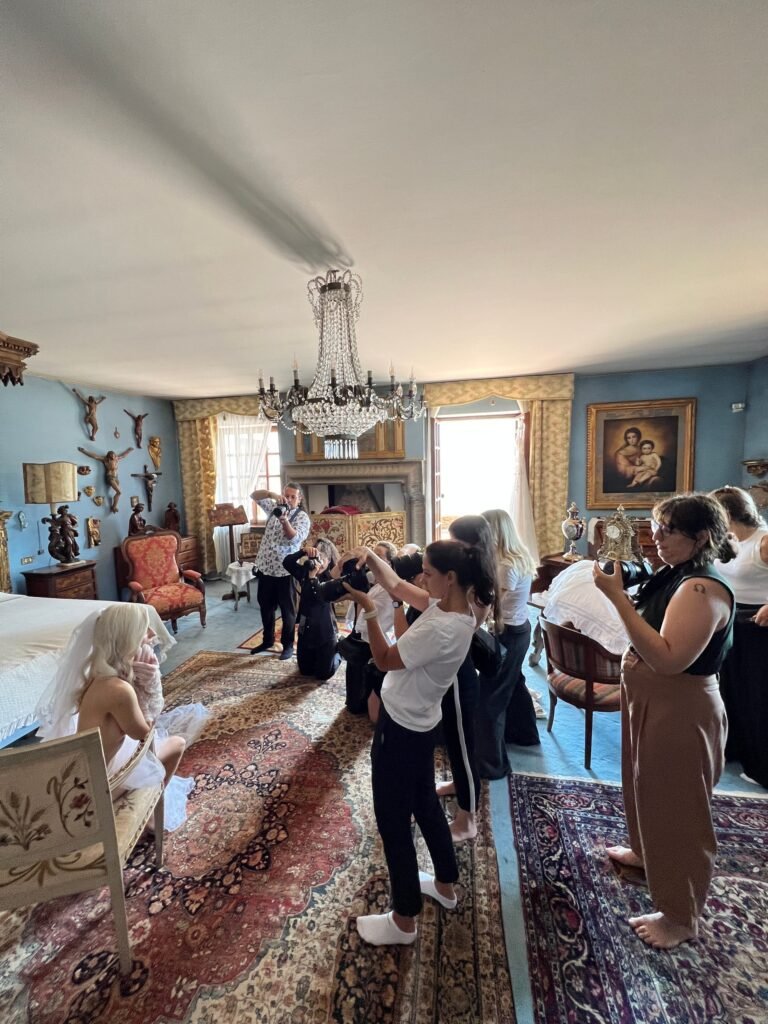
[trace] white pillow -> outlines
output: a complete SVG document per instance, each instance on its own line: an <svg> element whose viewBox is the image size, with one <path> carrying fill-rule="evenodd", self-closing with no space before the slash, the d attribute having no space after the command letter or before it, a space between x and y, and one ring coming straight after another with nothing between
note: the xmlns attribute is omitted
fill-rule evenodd
<svg viewBox="0 0 768 1024"><path fill-rule="evenodd" d="M544 612L547 619L559 625L571 622L575 628L596 641L612 653L621 655L629 643L629 638L614 605L597 589L593 579L593 560L583 560L573 564L556 576L549 587L544 606Z"/></svg>

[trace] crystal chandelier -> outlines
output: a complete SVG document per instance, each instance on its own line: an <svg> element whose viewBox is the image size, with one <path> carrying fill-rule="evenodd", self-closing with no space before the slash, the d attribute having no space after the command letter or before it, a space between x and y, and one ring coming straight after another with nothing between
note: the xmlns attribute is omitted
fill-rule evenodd
<svg viewBox="0 0 768 1024"><path fill-rule="evenodd" d="M309 280L308 295L320 337L318 360L313 380L308 388L301 385L297 365L294 361L292 386L283 399L270 376L270 388L265 390L260 370L259 379L259 397L263 414L274 421L278 419L294 433L313 434L324 438L325 459L352 459L358 457L358 437L380 422L420 418L426 410L423 394L418 395L412 371L407 394L395 380L394 367L390 367L389 394L379 396L374 387L371 370L364 379L358 355L355 328L362 296L361 278L350 271L329 270L325 277L319 276Z"/></svg>

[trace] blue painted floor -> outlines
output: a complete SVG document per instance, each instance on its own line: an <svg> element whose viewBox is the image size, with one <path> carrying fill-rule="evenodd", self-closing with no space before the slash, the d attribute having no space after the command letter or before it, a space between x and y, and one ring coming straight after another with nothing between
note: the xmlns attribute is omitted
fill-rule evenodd
<svg viewBox="0 0 768 1024"><path fill-rule="evenodd" d="M584 769L584 716L579 710L559 701L552 733L546 733L546 719L538 722L542 743L536 747L508 747L513 771L613 782L620 782L620 716L616 714L596 714L594 721L591 771ZM518 865L512 835L507 781L502 779L490 783L491 808L502 891L502 906L509 963L519 1024L533 1024L533 1015L519 887ZM171 651L162 669L166 673L200 650L232 651L261 626L257 604L249 606L243 597L236 613L232 602L221 600L221 594L231 592L228 584L216 582L207 584L208 627L202 630L196 617L190 616L179 621L178 643ZM718 789L765 796L765 790L740 778L740 765L728 764ZM544 708L550 707L542 656L542 666L525 669L528 686L541 694Z"/></svg>

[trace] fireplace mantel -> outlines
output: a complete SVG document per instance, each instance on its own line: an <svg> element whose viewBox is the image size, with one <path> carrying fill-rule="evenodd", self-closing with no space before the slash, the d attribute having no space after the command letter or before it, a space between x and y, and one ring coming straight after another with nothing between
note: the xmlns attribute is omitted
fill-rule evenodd
<svg viewBox="0 0 768 1024"><path fill-rule="evenodd" d="M384 461L368 460L362 461L341 460L317 462L283 463L284 480L297 483L305 493L309 486L350 483L399 483L403 489L408 527L408 540L421 545L426 544L426 525L423 462L419 460Z"/></svg>

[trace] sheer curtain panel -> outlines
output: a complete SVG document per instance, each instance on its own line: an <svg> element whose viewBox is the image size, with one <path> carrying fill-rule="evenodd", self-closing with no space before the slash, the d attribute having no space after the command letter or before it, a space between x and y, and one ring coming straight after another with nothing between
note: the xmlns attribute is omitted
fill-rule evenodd
<svg viewBox="0 0 768 1024"><path fill-rule="evenodd" d="M250 509L250 495L261 472L266 456L271 423L258 417L226 412L217 415L216 480L216 503L225 502L243 506L248 514ZM229 532L228 527L218 527L213 530L217 570L222 574L230 563ZM234 537L236 546L240 535L250 527L246 525L234 527Z"/></svg>

